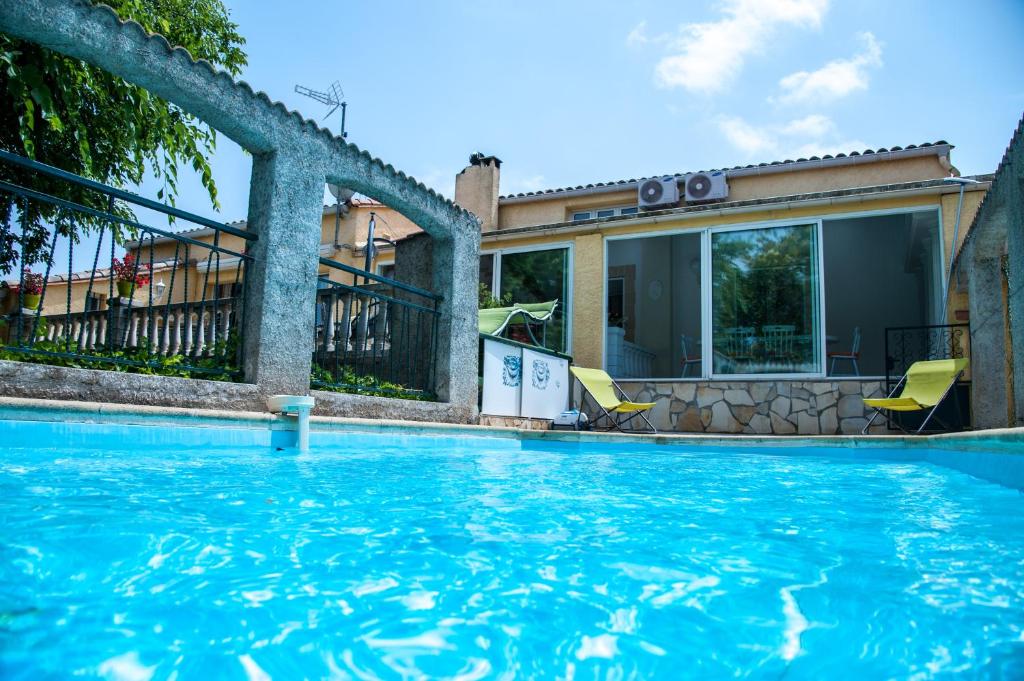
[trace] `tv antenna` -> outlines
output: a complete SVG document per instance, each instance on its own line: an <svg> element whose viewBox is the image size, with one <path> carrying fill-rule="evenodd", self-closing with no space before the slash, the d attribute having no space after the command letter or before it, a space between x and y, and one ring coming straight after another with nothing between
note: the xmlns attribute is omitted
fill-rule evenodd
<svg viewBox="0 0 1024 681"><path fill-rule="evenodd" d="M326 91L319 91L300 85L295 85L295 92L310 98L320 103L331 107L327 114L323 116L322 120L326 120L333 113L340 108L341 110L341 130L340 134L342 138L346 138L345 124L347 103L344 100L344 93L338 81L334 81Z"/></svg>

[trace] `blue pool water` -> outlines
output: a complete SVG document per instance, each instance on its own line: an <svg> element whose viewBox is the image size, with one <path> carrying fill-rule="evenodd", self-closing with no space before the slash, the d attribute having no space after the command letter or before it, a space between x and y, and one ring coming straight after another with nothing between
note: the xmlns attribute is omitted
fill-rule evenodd
<svg viewBox="0 0 1024 681"><path fill-rule="evenodd" d="M267 448L126 450L127 441L105 450L0 448L0 678L11 679L90 677L126 679L477 678L876 678L1024 678L1024 497L1017 491L926 463L839 458L826 449L779 456L756 452L627 445L533 448L509 440L361 437L304 455Z"/></svg>

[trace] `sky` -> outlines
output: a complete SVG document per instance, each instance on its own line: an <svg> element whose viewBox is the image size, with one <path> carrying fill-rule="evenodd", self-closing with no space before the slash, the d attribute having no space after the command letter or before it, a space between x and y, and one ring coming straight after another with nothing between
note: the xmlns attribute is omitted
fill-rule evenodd
<svg viewBox="0 0 1024 681"><path fill-rule="evenodd" d="M552 1L516 0L346 2L321 0L224 0L246 40L249 62L241 79L338 132L339 114L323 120L328 108L294 92L296 83L323 90L337 79L346 94L348 140L451 198L456 174L476 150L502 158L501 194L508 193L940 140L954 143L953 162L964 175L994 171L1024 109L1024 2L1010 0L967 3L948 0L824 0ZM196 180L182 181L178 206L228 221L246 217L251 159L222 135L213 167L223 209L218 216ZM140 190L152 198L160 185L151 179Z"/></svg>

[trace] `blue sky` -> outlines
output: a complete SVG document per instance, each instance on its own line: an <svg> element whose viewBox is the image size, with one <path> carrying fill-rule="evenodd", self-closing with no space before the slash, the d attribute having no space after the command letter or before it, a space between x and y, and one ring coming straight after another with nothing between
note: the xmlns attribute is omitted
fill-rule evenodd
<svg viewBox="0 0 1024 681"><path fill-rule="evenodd" d="M243 79L309 117L319 119L327 109L293 92L296 82L321 90L337 79L347 93L349 140L450 196L455 175L475 150L503 159L502 193L692 170L945 139L956 145L953 161L964 174L994 171L1024 106L1024 2L1006 0L974 3L925 1L732 0L717 2L520 2L474 1L329 3L318 0L291 0L287 3L226 0L248 43L249 64ZM214 164L225 220L245 217L251 161L224 138ZM196 182L184 182L179 206L211 215L208 201ZM325 122L336 132L340 120L337 113ZM142 192L152 196L157 186L148 182Z"/></svg>

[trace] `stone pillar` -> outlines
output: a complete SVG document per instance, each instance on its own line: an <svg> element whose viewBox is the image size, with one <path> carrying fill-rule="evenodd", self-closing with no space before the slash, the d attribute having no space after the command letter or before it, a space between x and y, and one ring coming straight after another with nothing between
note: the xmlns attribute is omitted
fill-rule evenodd
<svg viewBox="0 0 1024 681"><path fill-rule="evenodd" d="M440 312L436 342L434 388L439 400L451 403L463 410L466 420L475 419L477 411L478 377L478 352L479 348L477 310L478 304L476 283L479 277L479 247L475 239L437 239L423 233L400 241L396 250L396 279L429 290L441 292L446 296L437 306Z"/></svg>
<svg viewBox="0 0 1024 681"><path fill-rule="evenodd" d="M997 257L972 257L969 284L971 332L971 393L973 424L975 429L1006 427L1008 418L1007 397L1008 378L1006 332L1001 258Z"/></svg>
<svg viewBox="0 0 1024 681"><path fill-rule="evenodd" d="M316 284L321 230L321 218L325 171L310 161L299 145L288 147L283 145L282 151L254 156L247 227L258 235L258 240L249 246L254 261L247 264L245 279L243 370L246 381L257 385L263 394L308 394L314 333Z"/></svg>
<svg viewBox="0 0 1024 681"><path fill-rule="evenodd" d="M435 375L436 390L440 400L450 402L466 409L471 418L475 419L477 412L479 347L478 308L479 240L449 238L444 240L433 239L433 291L444 292L445 297L439 304L440 315L438 329Z"/></svg>

